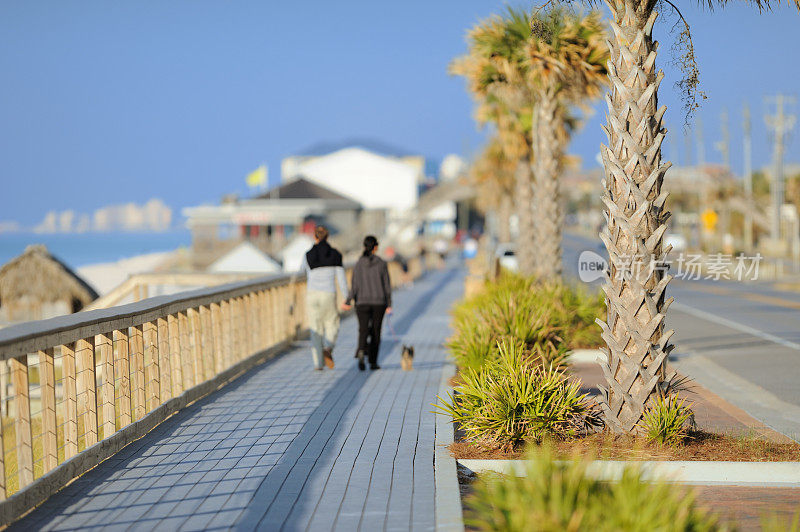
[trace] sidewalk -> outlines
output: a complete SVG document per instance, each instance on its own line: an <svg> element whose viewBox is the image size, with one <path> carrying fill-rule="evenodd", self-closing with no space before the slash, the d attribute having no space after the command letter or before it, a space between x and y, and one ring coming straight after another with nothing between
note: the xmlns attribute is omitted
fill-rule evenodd
<svg viewBox="0 0 800 532"><path fill-rule="evenodd" d="M449 307L462 293L463 273L457 268L429 273L410 290L395 293L394 331L415 346L414 372L402 372L399 361L402 342L385 331L379 372L359 372L354 361L356 326L354 317L344 318L335 354L336 370L313 372L308 343L303 343L173 416L148 434L79 479L12 526L12 530L201 530L256 530L432 530L435 524L433 459L435 422L431 405L435 399L446 354L442 344L449 332Z"/></svg>

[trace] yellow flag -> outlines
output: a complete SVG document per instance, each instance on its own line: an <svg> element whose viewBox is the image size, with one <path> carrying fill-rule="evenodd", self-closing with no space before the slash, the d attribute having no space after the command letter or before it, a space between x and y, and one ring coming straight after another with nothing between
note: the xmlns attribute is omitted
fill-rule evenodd
<svg viewBox="0 0 800 532"><path fill-rule="evenodd" d="M248 174L246 178L246 182L248 186L253 188L260 187L265 187L267 184L268 175L267 173L267 169L265 165L260 165L257 169Z"/></svg>

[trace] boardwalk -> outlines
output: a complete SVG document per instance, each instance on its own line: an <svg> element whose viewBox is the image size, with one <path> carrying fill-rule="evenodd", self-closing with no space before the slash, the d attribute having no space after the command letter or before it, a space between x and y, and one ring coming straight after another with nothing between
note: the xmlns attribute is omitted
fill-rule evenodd
<svg viewBox="0 0 800 532"><path fill-rule="evenodd" d="M307 343L302 343L217 392L178 413L144 437L71 484L15 525L11 530L75 530L79 529L156 530L236 529L241 530L431 530L434 526L434 416L431 412L446 355L441 345L448 332L448 307L460 296L463 278L459 269L430 273L409 290L396 293L393 325L397 334L416 346L415 371L403 372L399 367L400 340L385 332L380 372L358 372L353 358L356 323L352 317L343 321L334 371L312 372Z"/></svg>

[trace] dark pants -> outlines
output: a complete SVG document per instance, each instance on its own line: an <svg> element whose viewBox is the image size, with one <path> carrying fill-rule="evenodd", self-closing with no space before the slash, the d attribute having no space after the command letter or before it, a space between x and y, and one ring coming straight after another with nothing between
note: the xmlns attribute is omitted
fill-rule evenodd
<svg viewBox="0 0 800 532"><path fill-rule="evenodd" d="M378 305L362 304L356 306L356 313L359 324L359 336L358 349L363 351L367 357L370 365L375 365L378 359L382 322L386 309L386 305Z"/></svg>

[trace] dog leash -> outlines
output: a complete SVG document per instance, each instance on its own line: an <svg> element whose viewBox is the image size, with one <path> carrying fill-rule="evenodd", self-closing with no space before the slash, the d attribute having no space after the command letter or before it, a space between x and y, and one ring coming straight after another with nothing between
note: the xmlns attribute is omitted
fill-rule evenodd
<svg viewBox="0 0 800 532"><path fill-rule="evenodd" d="M386 323L389 330L391 334L392 339L396 340L400 339L396 333L396 332L392 324L392 320L391 318L392 314L388 314L386 317Z"/></svg>

